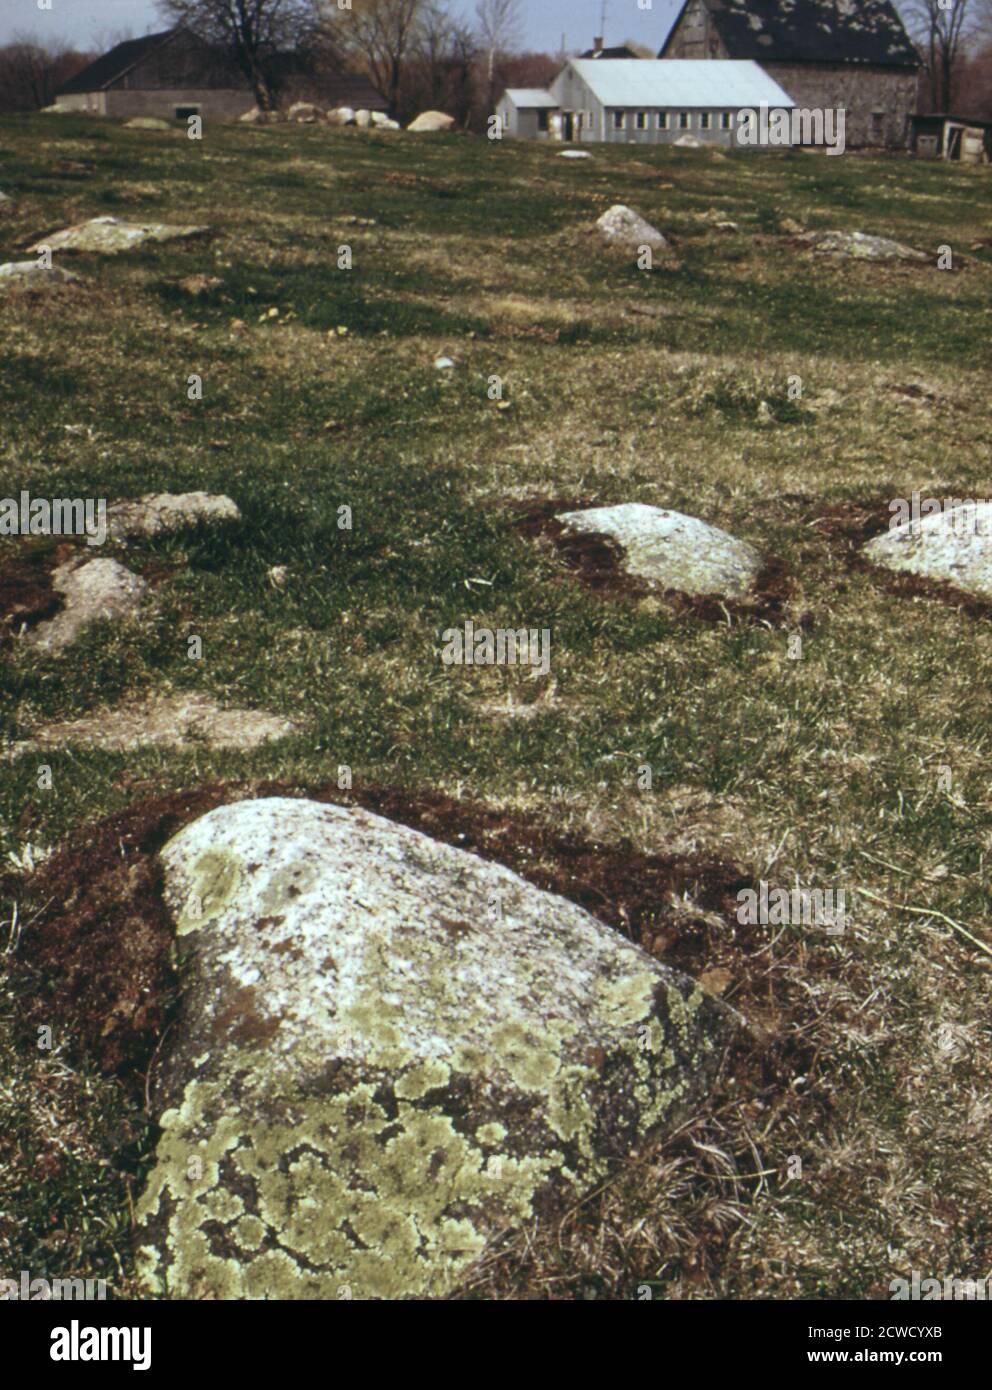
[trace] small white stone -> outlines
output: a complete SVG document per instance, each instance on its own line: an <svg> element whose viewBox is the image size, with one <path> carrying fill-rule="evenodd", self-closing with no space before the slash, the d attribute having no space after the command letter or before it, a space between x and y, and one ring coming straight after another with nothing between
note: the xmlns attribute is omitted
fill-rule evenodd
<svg viewBox="0 0 992 1390"><path fill-rule="evenodd" d="M598 218L596 226L602 237L608 244L631 248L646 245L656 250L665 249L668 244L662 233L633 209L625 205L618 204L611 207Z"/></svg>

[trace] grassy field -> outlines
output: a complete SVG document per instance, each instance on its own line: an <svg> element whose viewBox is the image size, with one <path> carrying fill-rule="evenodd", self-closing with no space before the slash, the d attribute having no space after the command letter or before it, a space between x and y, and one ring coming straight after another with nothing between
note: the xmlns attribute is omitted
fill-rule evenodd
<svg viewBox="0 0 992 1390"><path fill-rule="evenodd" d="M83 286L0 298L0 495L125 497L161 490L229 493L243 511L239 526L129 545L126 562L158 579L138 621L96 627L59 657L15 645L0 653L0 736L9 740L143 693L194 691L296 719L299 733L251 752L198 745L108 753L77 744L46 752L54 786L39 789L37 755L0 760L0 942L30 930L30 868L92 821L145 799L211 782L325 784L347 763L356 784L470 799L629 851L711 854L775 882L846 890L849 928L839 939L796 927L768 935L748 964L750 1001L769 977L761 1027L777 1060L730 1074L681 1133L644 1150L559 1225L510 1237L464 1293L476 1297L668 1297L883 1297L898 1274L982 1276L992 1270L990 972L990 928L989 617L850 565L844 540L890 499L921 492L991 498L989 376L992 336L992 182L989 171L898 159L609 147L572 162L539 145L303 127L213 128L201 142L96 120L41 117L0 122L0 262L49 230L98 214L210 225L213 237L109 258L72 257ZM66 1037L52 1054L26 1045L15 1025L26 1005L12 950L0 1005L0 1269L106 1276L127 1292L129 1209L149 1141L136 1104ZM514 523L521 503L557 497L670 506L721 526L787 565L792 592L781 622L707 621L660 597L593 593ZM443 666L439 633L465 623L552 630L551 673ZM780 230L781 219L892 236L928 252L951 246L953 270L815 258ZM650 273L598 244L590 225L613 202L630 203L674 240ZM197 296L179 283L197 274L220 282ZM202 377L203 400L187 399L189 375ZM189 635L202 637L203 660L188 659ZM22 542L0 539L0 566Z"/></svg>

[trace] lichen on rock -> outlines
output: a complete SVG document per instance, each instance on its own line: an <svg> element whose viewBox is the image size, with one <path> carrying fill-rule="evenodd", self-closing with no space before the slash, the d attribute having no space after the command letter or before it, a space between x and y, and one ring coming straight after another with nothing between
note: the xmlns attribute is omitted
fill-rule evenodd
<svg viewBox="0 0 992 1390"><path fill-rule="evenodd" d="M701 1090L736 1026L736 1015L573 904L528 884L511 871L357 808L272 797L221 806L181 830L162 850L166 899L174 919L185 987L182 1015L152 1083L161 1132L154 1166L138 1208L140 1269L147 1286L183 1297L390 1298L442 1296L451 1291L495 1234L553 1210L603 1178L646 1135L673 1121Z"/></svg>

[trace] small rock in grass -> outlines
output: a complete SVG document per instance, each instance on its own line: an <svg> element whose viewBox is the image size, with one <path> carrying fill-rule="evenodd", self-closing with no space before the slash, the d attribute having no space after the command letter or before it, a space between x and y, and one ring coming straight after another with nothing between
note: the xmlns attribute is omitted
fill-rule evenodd
<svg viewBox="0 0 992 1390"><path fill-rule="evenodd" d="M43 749L81 745L116 752L145 747L181 747L191 743L217 749L230 747L246 749L293 734L298 726L285 717L257 710L221 706L209 696L197 691L127 700L110 709L101 709L71 720L42 727L34 731L29 739L13 745L12 756Z"/></svg>
<svg viewBox="0 0 992 1390"><path fill-rule="evenodd" d="M99 252L111 255L137 247L149 242L165 242L208 235L210 229L205 226L160 224L156 223L131 223L112 216L103 216L86 221L52 233L27 249L36 252L42 249Z"/></svg>
<svg viewBox="0 0 992 1390"><path fill-rule="evenodd" d="M419 114L407 127L408 132L431 132L448 131L454 126L455 122L453 117L442 112L433 110Z"/></svg>
<svg viewBox="0 0 992 1390"><path fill-rule="evenodd" d="M148 586L146 581L113 559L107 558L81 560L79 556L74 556L53 570L53 587L63 595L64 607L54 617L37 625L25 635L25 641L46 651L55 652L61 651L77 639L87 626L100 619L127 619L137 614Z"/></svg>
<svg viewBox="0 0 992 1390"><path fill-rule="evenodd" d="M668 243L661 232L630 207L618 204L611 207L597 219L596 226L604 241L611 245L634 249L644 244L658 251L668 248Z"/></svg>
<svg viewBox="0 0 992 1390"><path fill-rule="evenodd" d="M861 232L847 232L839 230L805 232L799 239L816 253L866 261L902 261L925 262L929 259L926 254L890 239L866 234Z"/></svg>
<svg viewBox="0 0 992 1390"><path fill-rule="evenodd" d="M964 500L958 505L914 519L909 519L874 538L862 550L867 559L892 571L909 573L931 580L948 582L964 592L992 599L992 502Z"/></svg>
<svg viewBox="0 0 992 1390"><path fill-rule="evenodd" d="M229 524L240 520L241 514L233 500L225 495L211 495L201 491L181 494L149 494L135 500L114 502L107 509L108 532L113 540L123 540L138 536L152 536L206 523L213 525Z"/></svg>
<svg viewBox="0 0 992 1390"><path fill-rule="evenodd" d="M558 519L571 532L603 534L613 539L625 552L624 569L633 576L688 595L714 594L735 599L745 596L760 568L760 556L750 545L697 518L645 504L631 503L559 514Z"/></svg>
<svg viewBox="0 0 992 1390"><path fill-rule="evenodd" d="M80 283L80 277L59 267L45 265L37 260L28 260L0 265L0 289L14 284L30 288L45 288L60 284Z"/></svg>

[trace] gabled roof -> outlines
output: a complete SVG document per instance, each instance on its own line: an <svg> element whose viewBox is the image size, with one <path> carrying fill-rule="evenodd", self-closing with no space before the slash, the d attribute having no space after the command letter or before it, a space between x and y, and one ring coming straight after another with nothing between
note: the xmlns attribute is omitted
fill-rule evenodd
<svg viewBox="0 0 992 1390"><path fill-rule="evenodd" d="M731 109L736 108L757 108L763 103L771 107L793 107L793 99L756 62L731 60L586 60L576 59L570 64L603 106L607 107L642 108L662 107Z"/></svg>
<svg viewBox="0 0 992 1390"><path fill-rule="evenodd" d="M920 67L920 58L890 0L704 0L715 30L731 58L786 62L837 62ZM690 1L686 0L658 56L663 58Z"/></svg>
<svg viewBox="0 0 992 1390"><path fill-rule="evenodd" d="M104 90L112 85L147 55L174 37L178 30L171 30L120 43L80 71L58 89L57 95L79 94Z"/></svg>
<svg viewBox="0 0 992 1390"><path fill-rule="evenodd" d="M389 103L379 93L368 78L359 74L339 73L341 74L323 74L315 88L321 103L330 108L348 106L356 110L362 109L385 112L389 111Z"/></svg>
<svg viewBox="0 0 992 1390"><path fill-rule="evenodd" d="M557 109L558 104L548 91L542 89L520 88L507 88L504 95L510 98L515 106L519 109L532 108L544 108Z"/></svg>

